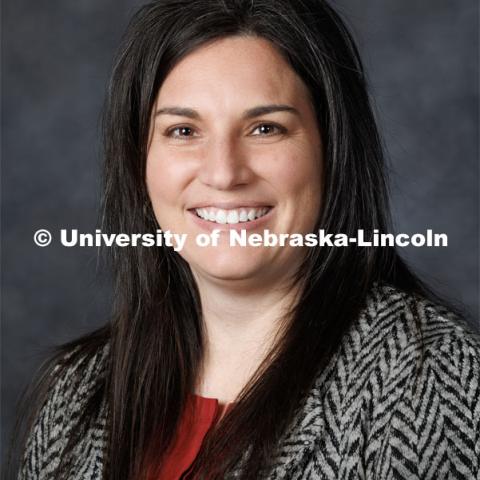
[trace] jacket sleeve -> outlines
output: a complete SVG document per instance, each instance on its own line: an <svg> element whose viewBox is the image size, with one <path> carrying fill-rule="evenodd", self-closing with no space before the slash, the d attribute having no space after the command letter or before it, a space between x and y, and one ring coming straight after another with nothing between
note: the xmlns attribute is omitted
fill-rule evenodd
<svg viewBox="0 0 480 480"><path fill-rule="evenodd" d="M434 480L456 478L480 480L480 341L475 334L458 335L454 334L446 334L427 346L424 351L423 361L396 404L388 426L384 430L383 446L377 453L370 477L383 480L387 478Z"/></svg>
<svg viewBox="0 0 480 480"><path fill-rule="evenodd" d="M297 460L294 479L309 480L343 478L377 480L448 480L453 479L480 480L480 337L452 316L427 307L421 310L423 341L419 338L409 319L402 314L397 319L375 322L383 336L366 337L366 343L359 342L357 350L363 354L352 357L352 362L337 367L342 381L332 382L325 397L321 397L316 417L309 418L309 429L316 432L314 448L305 447L305 455Z"/></svg>
<svg viewBox="0 0 480 480"><path fill-rule="evenodd" d="M44 480L57 478L56 471L59 466L66 447L70 438L77 430L78 421L81 417L87 399L91 397L99 376L102 363L100 353L90 358L81 357L72 362L65 368L61 368L60 364L69 356L65 357L51 370L52 382L43 404L37 413L27 439L18 473L17 480Z"/></svg>
<svg viewBox="0 0 480 480"><path fill-rule="evenodd" d="M61 437L62 427L62 421L67 415L65 400L68 393L68 374L61 377L53 379L52 385L41 408L37 413L32 427L28 435L22 462L18 476L18 480L38 480L52 478L52 473L58 465L59 458L59 454L62 448L62 441ZM52 370L51 375L55 377L59 372L60 368L57 364Z"/></svg>

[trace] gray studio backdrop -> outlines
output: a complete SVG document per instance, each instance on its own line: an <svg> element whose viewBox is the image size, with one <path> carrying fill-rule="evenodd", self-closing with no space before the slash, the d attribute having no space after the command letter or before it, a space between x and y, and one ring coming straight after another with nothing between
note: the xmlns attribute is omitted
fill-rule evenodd
<svg viewBox="0 0 480 480"><path fill-rule="evenodd" d="M95 249L66 248L55 245L39 249L31 239L36 229L45 228L55 232L68 227L91 233L96 225L99 190L99 116L114 51L129 16L142 2L111 0L11 0L3 2L2 128L3 142L2 201L2 446L11 434L16 401L42 360L47 346L69 340L103 323L108 316L110 297L108 276L97 266ZM464 304L474 325L478 320L478 91L478 16L476 0L342 0L335 3L349 20L364 57L391 168L394 216L397 231L422 232L427 228L449 234L449 248L425 248L404 250L405 256L435 288Z"/></svg>

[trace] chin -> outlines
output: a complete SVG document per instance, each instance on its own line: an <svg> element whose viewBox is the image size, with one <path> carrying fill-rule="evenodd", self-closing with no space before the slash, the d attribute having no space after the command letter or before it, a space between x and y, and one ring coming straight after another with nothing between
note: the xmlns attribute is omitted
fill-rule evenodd
<svg viewBox="0 0 480 480"><path fill-rule="evenodd" d="M247 249L242 252L230 250L226 252L217 251L206 254L196 262L192 257L190 263L193 268L198 273L216 280L225 281L232 281L249 280L254 281L261 278L265 273L265 267L268 267L265 262L264 254L259 251L255 253Z"/></svg>

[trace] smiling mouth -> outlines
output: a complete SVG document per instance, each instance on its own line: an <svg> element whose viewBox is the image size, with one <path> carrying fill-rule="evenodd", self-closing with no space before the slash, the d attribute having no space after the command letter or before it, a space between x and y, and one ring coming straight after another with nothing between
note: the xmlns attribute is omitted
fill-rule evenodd
<svg viewBox="0 0 480 480"><path fill-rule="evenodd" d="M200 218L213 223L224 224L235 224L251 222L266 215L273 207L269 206L265 206L257 208L247 207L243 207L232 209L222 209L211 207L196 208L191 210Z"/></svg>

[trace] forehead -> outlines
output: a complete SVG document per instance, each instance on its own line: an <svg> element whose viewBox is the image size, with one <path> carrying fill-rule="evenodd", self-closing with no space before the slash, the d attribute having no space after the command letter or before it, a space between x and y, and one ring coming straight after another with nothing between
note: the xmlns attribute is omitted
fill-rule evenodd
<svg viewBox="0 0 480 480"><path fill-rule="evenodd" d="M219 39L200 47L183 58L169 73L160 89L157 100L158 104L178 104L201 107L212 107L217 106L226 108L254 103L272 102L270 103L285 102L298 105L308 101L308 91L304 84L280 53L270 42L263 38L248 36L237 36Z"/></svg>

